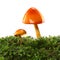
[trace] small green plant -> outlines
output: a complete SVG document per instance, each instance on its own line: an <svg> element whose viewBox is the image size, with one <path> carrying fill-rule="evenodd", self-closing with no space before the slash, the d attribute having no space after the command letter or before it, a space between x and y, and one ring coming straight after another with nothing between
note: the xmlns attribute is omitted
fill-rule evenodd
<svg viewBox="0 0 60 60"><path fill-rule="evenodd" d="M0 60L60 60L60 36L55 36L51 37L53 36L46 37L42 37L35 39L29 36L20 38L18 37L12 36L8 36L10 37L6 37L0 38ZM22 39L22 44L20 44L20 40Z"/></svg>

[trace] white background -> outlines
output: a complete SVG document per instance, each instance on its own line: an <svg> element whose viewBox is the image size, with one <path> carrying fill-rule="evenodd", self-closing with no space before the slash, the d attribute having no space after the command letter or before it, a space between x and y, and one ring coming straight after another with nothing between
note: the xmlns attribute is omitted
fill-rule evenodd
<svg viewBox="0 0 60 60"><path fill-rule="evenodd" d="M35 32L34 26L33 25L25 24L22 23L23 17L25 13L30 7L34 7L38 9L42 14L44 17L44 21L46 21L42 24L39 24L38 26L42 36L46 36L53 35L53 36L60 35L60 0L0 0L0 37L14 35L14 32L18 29L25 29L27 32L27 34L25 34L33 37L36 37Z"/></svg>

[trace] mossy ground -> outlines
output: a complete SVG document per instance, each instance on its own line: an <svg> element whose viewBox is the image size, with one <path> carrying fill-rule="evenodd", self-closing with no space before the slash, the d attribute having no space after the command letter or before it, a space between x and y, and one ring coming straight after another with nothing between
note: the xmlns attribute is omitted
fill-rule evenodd
<svg viewBox="0 0 60 60"><path fill-rule="evenodd" d="M7 37L9 36L0 38L0 60L60 60L60 36L53 36L45 37L41 37L36 39L29 36L20 38L19 37L11 36Z"/></svg>

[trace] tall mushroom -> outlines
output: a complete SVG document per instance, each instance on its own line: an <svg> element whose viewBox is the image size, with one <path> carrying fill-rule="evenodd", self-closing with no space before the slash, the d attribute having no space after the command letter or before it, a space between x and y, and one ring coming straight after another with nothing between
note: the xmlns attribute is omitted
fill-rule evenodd
<svg viewBox="0 0 60 60"><path fill-rule="evenodd" d="M41 35L37 24L39 24L43 23L42 15L41 14L36 8L32 7L29 9L28 10L25 14L23 18L23 23L28 24L34 24L34 26L36 33L37 38L41 37Z"/></svg>

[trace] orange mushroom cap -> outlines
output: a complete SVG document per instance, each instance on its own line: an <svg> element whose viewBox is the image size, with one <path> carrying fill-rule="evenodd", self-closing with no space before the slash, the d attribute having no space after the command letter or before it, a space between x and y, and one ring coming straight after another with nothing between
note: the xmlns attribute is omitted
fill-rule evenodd
<svg viewBox="0 0 60 60"><path fill-rule="evenodd" d="M26 34L26 31L22 29L18 29L14 34L16 36L17 35L21 35Z"/></svg>
<svg viewBox="0 0 60 60"><path fill-rule="evenodd" d="M23 23L28 24L41 24L43 21L42 17L43 19L42 15L36 8L32 7L29 9L28 10L25 14L23 18Z"/></svg>

